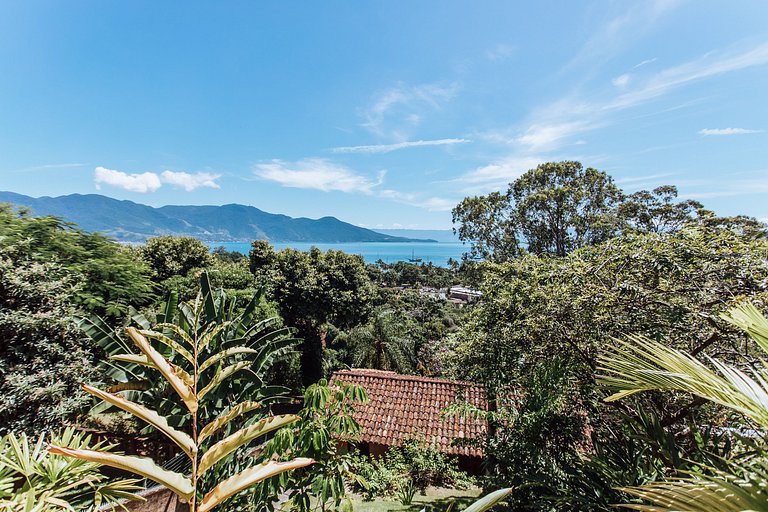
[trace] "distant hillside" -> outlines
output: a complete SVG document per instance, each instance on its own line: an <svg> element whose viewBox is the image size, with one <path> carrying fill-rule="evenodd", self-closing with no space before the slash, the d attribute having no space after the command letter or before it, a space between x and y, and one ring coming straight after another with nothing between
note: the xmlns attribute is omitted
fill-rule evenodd
<svg viewBox="0 0 768 512"><path fill-rule="evenodd" d="M392 236L425 239L431 239L440 242L460 242L459 238L454 234L452 230L432 230L410 229L375 229L376 232Z"/></svg>
<svg viewBox="0 0 768 512"><path fill-rule="evenodd" d="M434 242L434 240L415 239L384 234L349 224L332 217L325 217L315 220L268 213L254 207L235 204L219 206L167 206L156 208L124 200L118 200L96 194L84 195L76 194L64 196L35 198L10 192L0 192L0 202L29 207L34 215L53 215L75 223L86 231L102 233L121 241L143 241L150 237L164 235L193 236L205 241L216 242L251 241L257 239L265 239L274 242L312 242L323 243L358 242Z"/></svg>

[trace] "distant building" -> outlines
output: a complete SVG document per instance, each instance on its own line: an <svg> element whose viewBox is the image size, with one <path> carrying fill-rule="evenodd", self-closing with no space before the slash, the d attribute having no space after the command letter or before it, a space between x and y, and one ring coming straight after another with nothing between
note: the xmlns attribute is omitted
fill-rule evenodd
<svg viewBox="0 0 768 512"><path fill-rule="evenodd" d="M482 297L482 292L474 289L462 286L452 286L448 291L447 296L449 299L456 300L460 300L466 303L470 303L476 301Z"/></svg>
<svg viewBox="0 0 768 512"><path fill-rule="evenodd" d="M454 445L454 439L480 439L487 431L487 424L485 420L454 416L442 417L443 409L461 401L487 411L487 400L484 387L473 383L400 374L385 371L366 369L354 369L335 373L331 380L360 385L366 389L370 400L367 404L355 406L354 418L362 426L361 447L363 452L376 457L391 447L398 446L411 439L419 439L443 453L458 456L460 467L473 472L480 472L483 453L480 447Z"/></svg>

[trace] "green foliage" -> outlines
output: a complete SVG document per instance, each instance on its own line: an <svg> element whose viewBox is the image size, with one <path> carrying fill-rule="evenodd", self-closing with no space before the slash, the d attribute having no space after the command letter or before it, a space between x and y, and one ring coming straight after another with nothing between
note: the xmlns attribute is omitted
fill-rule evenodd
<svg viewBox="0 0 768 512"><path fill-rule="evenodd" d="M403 484L410 485L424 493L428 486L435 486L464 489L474 484L474 478L458 469L457 459L444 454L416 439L412 439L401 446L389 449L382 457L373 459L359 458L355 461L355 470L360 478L357 488L363 492L368 499L385 496L394 496L404 492Z"/></svg>
<svg viewBox="0 0 768 512"><path fill-rule="evenodd" d="M164 321L156 326L156 330L127 328L126 335L140 351L111 355L111 360L123 363L118 372L135 377L135 370L147 368L154 374L154 379L130 380L107 391L84 385L84 390L114 407L128 413L145 422L170 439L191 461L191 474L163 469L150 459L110 454L103 451L76 449L52 445L51 453L110 466L135 473L167 487L190 505L190 512L205 512L213 509L244 489L291 470L307 466L314 461L306 458L290 458L281 462L271 460L253 464L238 473L223 479L205 478L208 471L247 449L249 444L298 420L294 415L264 416L265 404L248 398L236 404L226 398L240 399L247 391L248 396L268 399L269 390L248 389L250 384L260 388L259 373L275 359L291 350L297 341L280 331L264 332L265 322L252 322L258 296L239 316L223 294L212 291L207 276L201 277L201 291L193 304L176 304L172 294L165 306ZM160 400L166 410L173 410L170 416L117 393L151 389L150 397ZM118 346L124 344L120 338L105 331L104 338ZM90 332L98 332L103 326L97 321L84 324ZM243 373L257 378L254 382L242 377ZM165 382L159 387L156 381Z"/></svg>
<svg viewBox="0 0 768 512"><path fill-rule="evenodd" d="M580 162L566 161L557 163L552 162L539 165L536 169L529 170L511 184L509 192L515 206L514 213L520 228L520 232L526 241L530 252L537 254L549 254L561 256L577 248L601 242L609 238L617 231L618 223L613 209L621 201L622 193L614 184L612 178L605 173L592 168L584 169Z"/></svg>
<svg viewBox="0 0 768 512"><path fill-rule="evenodd" d="M352 471L352 457L348 448L358 442L361 428L352 416L356 404L366 403L368 398L364 388L339 381L330 386L324 379L307 388L304 397L304 406L298 415L299 419L295 425L279 431L265 448L265 455L282 460L287 457L309 457L315 461L311 468L286 474L276 479L270 485L262 488L260 502L272 502L286 489L290 489L290 502L293 509L301 511L320 510L338 510L348 502L347 489L349 483L357 478ZM263 496L271 494L268 500Z"/></svg>
<svg viewBox="0 0 768 512"><path fill-rule="evenodd" d="M211 421L229 410L231 404L246 401L256 401L262 403L262 411L271 404L283 400L288 389L278 386L267 386L270 371L274 365L293 356L299 341L291 336L291 329L280 326L280 318L266 316L272 309L264 303L261 293L253 295L244 309L238 310L236 298L231 298L221 289L214 289L206 272L199 277L199 293L193 302L179 302L175 293L170 292L153 321L140 314L135 314L132 319L155 350L168 360L176 368L187 368L191 355L182 348L192 344L192 340L205 339L205 353L216 354L203 366L197 384L202 389L211 389L203 396L199 396L198 420ZM188 427L191 418L174 398L175 393L169 383L156 377L156 370L142 358L124 357L131 352L133 342L111 329L97 317L81 320L82 329L103 348L109 359L104 365L105 375L111 380L109 389L127 391L159 411L174 427Z"/></svg>
<svg viewBox="0 0 768 512"><path fill-rule="evenodd" d="M706 365L688 354L647 338L636 335L630 342L620 341L600 359L600 382L614 392L606 401L616 401L644 391L656 390L686 392L721 405L752 420L760 430L768 429L768 386L766 382L768 372L763 362L741 369L709 357ZM768 480L768 452L764 439L758 438L747 451L732 459L723 467L704 466L690 470L667 482L652 482L644 485L623 488L624 492L651 504L650 506L635 504L629 507L638 510L681 510L719 512L750 510L768 510L768 495L765 491L765 485ZM722 315L723 319L746 331L763 354L768 353L768 320L751 304L743 304Z"/></svg>
<svg viewBox="0 0 768 512"><path fill-rule="evenodd" d="M190 237L163 236L149 239L140 252L143 259L150 267L157 282L162 282L174 276L186 276L191 270L204 268L213 261L207 245L196 238Z"/></svg>
<svg viewBox="0 0 768 512"><path fill-rule="evenodd" d="M26 211L14 212L8 205L0 205L0 244L4 249L4 256L18 265L38 263L57 263L82 285L77 290L70 290L77 305L90 312L111 317L118 317L127 311L129 305L139 306L149 303L154 297L148 274L148 269L133 256L131 249L123 247L98 234L85 233L55 217L31 217Z"/></svg>
<svg viewBox="0 0 768 512"><path fill-rule="evenodd" d="M15 248L2 246L0 250L0 433L15 431L35 433L58 428L66 421L72 419L88 402L87 396L79 390L79 384L83 378L95 377L92 352L72 318L75 311L68 301L79 292L81 284L75 282L72 274L58 264L29 261L18 262L8 256Z"/></svg>
<svg viewBox="0 0 768 512"><path fill-rule="evenodd" d="M508 466L498 472L505 484L526 480L525 486L546 484L539 496L547 505L564 510L605 510L621 496L611 489L616 485L638 485L686 468L674 460L691 459L709 463L702 453L714 446L698 447L691 433L684 443L676 433L674 448L664 432L673 426L716 425L724 421L716 409L679 394L646 393L631 403L608 407L599 404L600 394L593 384L598 357L627 332L636 332L652 339L663 340L666 347L686 350L700 356L709 353L734 363L744 357L759 365L755 348L718 315L745 298L764 305L768 297L768 242L749 238L729 229L696 227L673 232L623 235L596 246L585 247L561 258L529 255L500 265L487 265L483 299L470 313L467 322L456 335L451 374L484 383L493 397L504 398L505 393L529 390L531 378L548 373L546 362L555 354L571 371L571 378L553 389L550 401L562 396L562 417L529 429L533 449L541 450L540 459L515 444L526 439L501 425L489 436L491 463ZM579 409L587 416L593 432L593 446L603 448L593 465L572 448L547 440L564 430L559 421L577 420ZM624 471L628 478L612 482L624 464L640 460L636 473ZM638 410L658 416L654 421L643 420ZM518 412L548 410L545 401L542 408L527 406ZM527 460L544 463L530 471ZM644 425L633 432L628 425ZM591 479L595 485L583 485Z"/></svg>
<svg viewBox="0 0 768 512"><path fill-rule="evenodd" d="M370 313L376 290L367 273L362 257L332 250L323 252L316 248L306 252L287 249L276 253L267 242L255 241L250 256L250 268L256 277L268 285L268 295L277 305L286 324L297 329L299 337L304 340L302 347L302 376L305 386L314 383L322 376L323 346L322 336L324 326L329 323L341 329L348 329L365 321Z"/></svg>
<svg viewBox="0 0 768 512"><path fill-rule="evenodd" d="M352 329L340 336L350 346L351 360L355 367L395 371L399 373L411 373L414 368L414 342L405 332L402 320L396 317L393 311L383 310L375 313L369 323Z"/></svg>
<svg viewBox="0 0 768 512"><path fill-rule="evenodd" d="M133 493L140 489L136 480L123 479L111 481L99 472L99 464L75 459L64 458L48 453L46 446L46 436L41 435L36 443L32 443L24 433L19 436L10 433L0 440L0 510L10 512L55 512L67 510L91 511L109 503L115 509L117 499L139 500ZM67 428L61 434L49 436L50 443L73 449L100 449L109 451L112 447L98 443L92 446L90 436L75 432L72 428Z"/></svg>

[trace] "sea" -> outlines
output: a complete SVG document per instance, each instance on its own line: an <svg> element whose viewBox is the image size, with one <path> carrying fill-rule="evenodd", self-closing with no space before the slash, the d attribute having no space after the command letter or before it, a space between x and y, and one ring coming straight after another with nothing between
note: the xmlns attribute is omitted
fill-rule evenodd
<svg viewBox="0 0 768 512"><path fill-rule="evenodd" d="M392 263L414 259L421 259L420 263L431 263L436 266L447 267L449 258L460 262L463 253L468 250L468 246L458 242L447 242L427 243L411 242L407 243L383 242L333 243L313 243L293 242L289 243L271 243L277 251L290 247L302 251L308 251L314 246L324 251L331 250L340 250L350 254L362 255L366 263L374 263L381 260L387 263ZM208 244L211 249L222 246L228 250L248 255L251 247L249 242L209 242Z"/></svg>

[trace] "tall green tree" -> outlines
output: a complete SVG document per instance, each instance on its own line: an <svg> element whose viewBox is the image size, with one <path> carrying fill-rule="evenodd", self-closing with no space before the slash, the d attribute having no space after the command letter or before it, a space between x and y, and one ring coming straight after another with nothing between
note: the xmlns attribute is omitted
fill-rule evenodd
<svg viewBox="0 0 768 512"><path fill-rule="evenodd" d="M301 361L303 382L306 387L322 377L325 325L329 323L341 329L348 329L365 321L370 313L376 293L375 288L369 277L362 257L332 250L324 252L314 247L306 253L289 248L276 253L268 244L256 241L250 255L250 269L257 277L268 278L268 295L278 306L280 313L287 325L296 328L298 337L303 339Z"/></svg>
<svg viewBox="0 0 768 512"><path fill-rule="evenodd" d="M198 239L193 237L162 236L149 239L141 249L141 256L149 265L152 270L157 281L162 282L174 276L186 276L192 269L201 269L212 262L212 257L209 252L208 246Z"/></svg>
<svg viewBox="0 0 768 512"><path fill-rule="evenodd" d="M351 359L355 367L395 371L399 373L412 373L414 369L415 357L415 347L414 340L405 334L404 319L397 318L393 311L383 310L375 313L367 324L353 328L342 335L351 350Z"/></svg>
<svg viewBox="0 0 768 512"><path fill-rule="evenodd" d="M515 216L520 227L520 231L527 243L529 251L538 254L548 254L562 256L575 249L607 240L617 232L618 224L614 209L622 199L622 194L609 175L593 168L584 169L581 163L572 161L546 163L526 172L511 184L509 193L515 204Z"/></svg>
<svg viewBox="0 0 768 512"><path fill-rule="evenodd" d="M492 192L486 196L467 197L452 210L452 217L453 223L459 226L453 230L463 242L471 244L469 258L496 262L505 261L519 255L521 251L519 236L519 226L515 212L510 202L510 197L509 193Z"/></svg>
<svg viewBox="0 0 768 512"><path fill-rule="evenodd" d="M147 267L135 257L130 248L124 247L98 234L86 233L54 216L35 217L25 210L14 210L11 206L0 204L0 245L6 248L5 256L18 264L55 262L74 276L81 284L71 298L76 305L90 312L115 318L127 312L129 306L140 306L148 304L155 298Z"/></svg>

